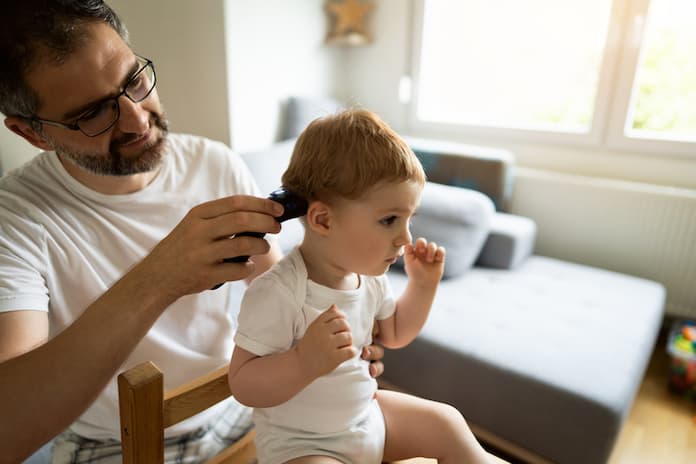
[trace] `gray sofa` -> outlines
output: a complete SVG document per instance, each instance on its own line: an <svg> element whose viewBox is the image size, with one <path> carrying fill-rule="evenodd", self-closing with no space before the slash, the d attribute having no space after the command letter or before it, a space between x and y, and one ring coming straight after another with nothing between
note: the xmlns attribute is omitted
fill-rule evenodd
<svg viewBox="0 0 696 464"><path fill-rule="evenodd" d="M419 214L414 217L413 232L445 245L448 251L446 274L439 288L429 320L418 338L404 349L387 352L383 380L416 395L450 403L461 411L481 438L528 461L585 464L606 462L639 386L662 322L665 288L655 282L533 254L536 229L532 220L504 213L513 178L514 158L509 152L424 140L408 139L424 165L431 182L425 189ZM258 152L242 154L265 193L277 188L294 144L293 138ZM279 240L285 251L297 243L303 231L298 221L285 222ZM397 293L406 283L406 277L397 265L388 274Z"/></svg>

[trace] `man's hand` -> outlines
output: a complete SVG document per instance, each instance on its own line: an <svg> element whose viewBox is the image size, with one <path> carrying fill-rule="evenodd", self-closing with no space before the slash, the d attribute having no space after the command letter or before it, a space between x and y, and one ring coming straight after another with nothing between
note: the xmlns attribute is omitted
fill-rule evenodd
<svg viewBox="0 0 696 464"><path fill-rule="evenodd" d="M221 282L244 279L254 271L254 262L224 263L222 259L242 255L257 255L267 253L269 249L269 243L261 238L234 235L241 232L278 233L281 225L274 219L283 213L282 205L270 200L249 196L236 195L207 202L192 208L174 229L167 235L137 267L152 283L165 292L169 292L169 298L173 301L184 295L206 290Z"/></svg>
<svg viewBox="0 0 696 464"><path fill-rule="evenodd" d="M384 348L380 345L373 343L370 345L362 347L361 358L365 360L370 361L369 370L370 375L374 378L376 378L382 375L384 371L384 365L382 361L384 354ZM380 332L380 327L378 321L375 319L372 330L372 340L378 340Z"/></svg>
<svg viewBox="0 0 696 464"><path fill-rule="evenodd" d="M300 359L300 364L310 378L314 379L330 373L343 362L357 355L357 349L352 345L353 339L345 314L332 304L331 307L314 320L310 325L301 341L294 347Z"/></svg>
<svg viewBox="0 0 696 464"><path fill-rule="evenodd" d="M406 244L405 249L404 260L405 270L410 280L417 284L429 286L437 286L444 272L445 250L443 246L438 246L433 242L428 242L423 238L418 238L415 244Z"/></svg>
<svg viewBox="0 0 696 464"><path fill-rule="evenodd" d="M381 361L384 355L384 350L382 346L375 344L371 344L371 345L363 347L361 355L362 359L370 361L369 370L370 375L374 378L376 378L383 374L384 370L384 365L382 361Z"/></svg>

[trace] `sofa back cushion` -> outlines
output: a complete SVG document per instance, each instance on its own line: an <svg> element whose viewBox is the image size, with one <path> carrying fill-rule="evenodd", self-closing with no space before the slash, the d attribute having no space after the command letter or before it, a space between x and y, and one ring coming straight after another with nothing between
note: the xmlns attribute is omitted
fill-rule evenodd
<svg viewBox="0 0 696 464"><path fill-rule="evenodd" d="M427 181L421 199L421 204L412 220L411 230L414 241L421 236L446 248L444 278L451 278L462 274L472 267L485 242L495 210L493 203L486 195L474 190L434 183Z"/></svg>

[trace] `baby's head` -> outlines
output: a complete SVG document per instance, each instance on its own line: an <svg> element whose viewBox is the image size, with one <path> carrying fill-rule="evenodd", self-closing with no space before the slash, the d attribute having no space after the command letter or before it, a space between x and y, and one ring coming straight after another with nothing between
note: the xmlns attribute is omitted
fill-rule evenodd
<svg viewBox="0 0 696 464"><path fill-rule="evenodd" d="M392 129L375 114L366 110L353 109L317 119L310 123L297 140L289 165L282 178L282 185L310 201L317 200L328 202L335 198L356 199L380 183L385 182L397 183L409 181L424 185L426 178L421 164L411 149Z"/></svg>

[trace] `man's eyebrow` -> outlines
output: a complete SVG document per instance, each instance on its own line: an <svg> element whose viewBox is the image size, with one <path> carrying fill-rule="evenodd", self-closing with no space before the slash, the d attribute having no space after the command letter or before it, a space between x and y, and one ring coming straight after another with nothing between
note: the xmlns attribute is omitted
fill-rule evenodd
<svg viewBox="0 0 696 464"><path fill-rule="evenodd" d="M69 120L77 118L89 110L104 102L112 98L119 92L117 92L112 95L101 98L90 102L66 113L62 116L61 120ZM140 69L140 63L138 59L136 59L127 76L124 80L121 88L132 78L134 73Z"/></svg>

